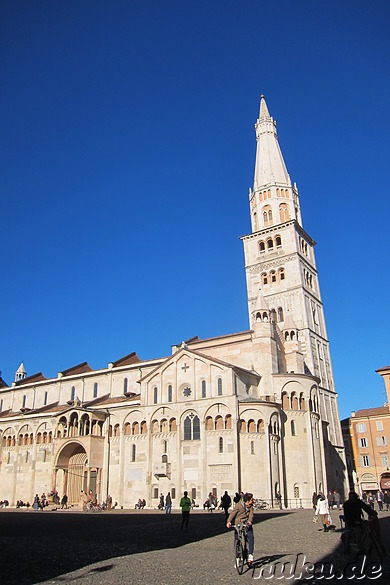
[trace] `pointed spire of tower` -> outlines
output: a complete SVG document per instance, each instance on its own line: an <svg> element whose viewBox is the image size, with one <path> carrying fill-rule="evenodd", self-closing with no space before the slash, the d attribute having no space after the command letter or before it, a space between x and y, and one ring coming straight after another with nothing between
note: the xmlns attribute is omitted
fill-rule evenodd
<svg viewBox="0 0 390 585"><path fill-rule="evenodd" d="M270 116L266 102L263 93L261 96L260 106L259 119L260 120L264 118L270 118Z"/></svg>
<svg viewBox="0 0 390 585"><path fill-rule="evenodd" d="M286 168L277 138L276 123L270 115L268 109L264 96L265 95L261 95L259 118L255 124L257 143L256 164L255 168L254 187L254 191L270 185L276 184L285 187L291 187L291 181Z"/></svg>
<svg viewBox="0 0 390 585"><path fill-rule="evenodd" d="M23 360L15 374L15 381L17 381L25 379L27 374L26 375L26 371L24 367Z"/></svg>
<svg viewBox="0 0 390 585"><path fill-rule="evenodd" d="M260 290L259 292L256 303L252 312L253 323L266 322L270 321L270 312L268 307Z"/></svg>

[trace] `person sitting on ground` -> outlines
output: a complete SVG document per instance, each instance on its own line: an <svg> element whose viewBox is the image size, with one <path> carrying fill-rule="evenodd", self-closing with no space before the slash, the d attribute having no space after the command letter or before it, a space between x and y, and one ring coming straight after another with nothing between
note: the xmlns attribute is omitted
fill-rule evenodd
<svg viewBox="0 0 390 585"><path fill-rule="evenodd" d="M226 525L229 529L232 525L233 519L236 525L246 523L247 525L247 532L249 548L248 561L248 565L252 564L254 559L253 555L254 549L253 518L254 514L253 507L253 494L246 492L243 497L243 501L238 501L230 514ZM237 539L237 533L235 530L234 535L234 543Z"/></svg>

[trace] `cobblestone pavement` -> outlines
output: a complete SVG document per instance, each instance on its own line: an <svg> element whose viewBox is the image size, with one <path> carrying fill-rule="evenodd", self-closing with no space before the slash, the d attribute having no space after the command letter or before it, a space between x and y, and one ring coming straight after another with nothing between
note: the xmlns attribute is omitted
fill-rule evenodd
<svg viewBox="0 0 390 585"><path fill-rule="evenodd" d="M255 563L253 569L246 569L241 577L234 568L233 547L233 531L226 530L224 514L220 512L209 513L197 510L191 513L188 533L180 531L181 514L176 510L170 515L153 510L135 511L114 511L97 514L86 514L70 511L38 511L0 510L0 517L1 585L63 584L86 585L136 584L145 585L237 583L280 583L278 568L273 579L264 579L269 576L270 563L296 562L298 556L298 566L304 555L306 562L331 561L336 569L344 573L344 579L326 579L332 583L352 583L346 577L347 565L356 559L356 553L346 554L341 548L338 511L332 513L337 531L324 533L312 522L313 514L312 510L262 511L256 513L254 529L255 539ZM358 583L390 583L390 564L387 558L380 565L381 577L375 580L363 579L352 581ZM381 512L380 519L383 542L389 542L390 530L390 512ZM289 579L288 583L324 583L324 579ZM370 556L366 561L378 565L379 560Z"/></svg>

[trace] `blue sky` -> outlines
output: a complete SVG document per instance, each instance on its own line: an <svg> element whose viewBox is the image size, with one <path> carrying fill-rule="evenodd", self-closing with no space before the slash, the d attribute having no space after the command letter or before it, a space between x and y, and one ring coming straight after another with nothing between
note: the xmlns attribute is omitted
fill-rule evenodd
<svg viewBox="0 0 390 585"><path fill-rule="evenodd" d="M277 121L280 144L291 179L298 183L304 228L317 242L316 255L341 418L360 408L383 404L384 384L374 370L390 363L388 183L390 114L389 47L390 3L385 1L240 0L188 1L117 0L105 1L7 0L0 4L1 142L1 313L0 370L9 385L22 359L29 375L41 371L48 377L85 360L96 369L135 350L143 360L171 354L171 345L193 336L206 337L248 329L243 247L238 237L250 231L248 189L253 183L256 122L261 92L265 94L270 113Z"/></svg>

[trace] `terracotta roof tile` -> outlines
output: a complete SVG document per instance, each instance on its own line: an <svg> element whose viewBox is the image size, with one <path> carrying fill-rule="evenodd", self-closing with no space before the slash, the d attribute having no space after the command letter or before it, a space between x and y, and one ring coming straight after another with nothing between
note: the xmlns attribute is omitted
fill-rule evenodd
<svg viewBox="0 0 390 585"><path fill-rule="evenodd" d="M82 362L84 363L79 364L61 372L63 376L67 376L74 375L82 373L94 371L92 369L87 362Z"/></svg>
<svg viewBox="0 0 390 585"><path fill-rule="evenodd" d="M389 414L389 406L387 405L383 405L385 406L358 410L353 418L362 417L376 416L379 415Z"/></svg>
<svg viewBox="0 0 390 585"><path fill-rule="evenodd" d="M29 376L21 380L16 381L14 385L19 386L36 382L47 380L47 379L40 371L39 373Z"/></svg>
<svg viewBox="0 0 390 585"><path fill-rule="evenodd" d="M136 353L137 352L133 352L113 362L113 365L116 367L134 364L137 363L141 363L142 361Z"/></svg>

